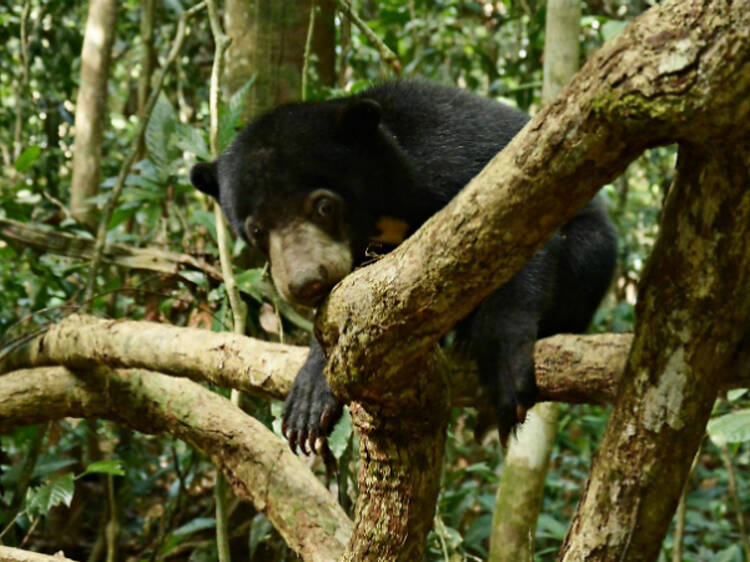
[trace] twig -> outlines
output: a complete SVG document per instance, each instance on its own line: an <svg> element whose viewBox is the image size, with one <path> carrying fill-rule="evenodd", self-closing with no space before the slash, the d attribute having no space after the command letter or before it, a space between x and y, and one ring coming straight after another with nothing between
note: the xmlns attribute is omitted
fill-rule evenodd
<svg viewBox="0 0 750 562"><path fill-rule="evenodd" d="M210 116L210 148L213 159L218 157L219 113L219 103L220 83L223 72L224 55L229 45L230 41L221 28L214 0L207 0L210 25L215 45L214 58L211 75L209 104ZM222 271L224 278L226 291L233 317L233 332L244 334L246 311L238 291L232 268L231 254L229 250L227 226L219 204L215 203L214 208L218 246ZM216 535L219 562L230 562L227 502L228 485L222 473L217 470L216 486L214 491L216 506ZM234 388L229 396L233 405L239 405L240 395Z"/></svg>
<svg viewBox="0 0 750 562"><path fill-rule="evenodd" d="M147 125L168 71L179 53L185 38L188 19L205 7L206 3L202 1L192 7L181 14L171 49L163 66L158 72L155 86L151 92L139 123L135 141L131 147L130 151L119 172L116 182L104 208L98 228L94 255L91 263L88 281L84 295L84 301L90 300L94 293L97 274L103 258L109 221L113 212L116 207L126 179L137 156L139 147L143 141Z"/></svg>
<svg viewBox="0 0 750 562"><path fill-rule="evenodd" d="M676 526L674 536L672 562L682 562L682 546L685 526L686 508L686 498L691 475L696 467L700 454L700 446L695 455L687 477L685 481L685 485L679 500L676 517L677 517Z"/></svg>
<svg viewBox="0 0 750 562"><path fill-rule="evenodd" d="M358 15L353 11L349 0L336 0L339 8L362 32L369 41L376 47L380 54L381 58L393 71L396 75L400 75L401 71L401 64L396 55L390 49Z"/></svg>
<svg viewBox="0 0 750 562"><path fill-rule="evenodd" d="M309 20L305 45L303 59L303 63L301 85L301 100L304 101L307 99L307 86L312 40L314 29L316 9L316 0L311 0Z"/></svg>
<svg viewBox="0 0 750 562"><path fill-rule="evenodd" d="M20 17L20 45L21 71L21 79L17 87L16 119L15 121L13 143L13 161L17 160L21 153L22 137L24 117L23 116L23 105L25 101L24 94L28 86L29 80L29 72L28 49L26 28L26 24L30 9L30 1L26 0L23 5Z"/></svg>
<svg viewBox="0 0 750 562"><path fill-rule="evenodd" d="M22 549L28 541L38 525L41 519L41 516L37 516L33 521L28 531L19 545Z"/></svg>
<svg viewBox="0 0 750 562"><path fill-rule="evenodd" d="M747 527L738 493L736 475L727 444L722 444L720 448L722 460L727 471L729 492L733 502L738 524L740 536L740 540L742 544L745 555L745 561L750 562L750 541L748 538Z"/></svg>
<svg viewBox="0 0 750 562"><path fill-rule="evenodd" d="M108 502L110 511L108 522L106 526L105 533L107 547L106 562L114 562L117 558L117 545L120 526L117 514L117 506L114 488L114 477L111 473L106 476L106 485L108 496Z"/></svg>

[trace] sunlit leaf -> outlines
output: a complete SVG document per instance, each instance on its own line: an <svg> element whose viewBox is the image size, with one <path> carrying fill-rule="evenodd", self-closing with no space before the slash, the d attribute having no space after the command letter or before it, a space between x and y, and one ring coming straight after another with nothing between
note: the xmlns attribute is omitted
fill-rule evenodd
<svg viewBox="0 0 750 562"><path fill-rule="evenodd" d="M173 535L182 536L186 536L202 530L215 528L216 522L214 518L202 517L198 517L179 527L172 532Z"/></svg>
<svg viewBox="0 0 750 562"><path fill-rule="evenodd" d="M348 408L344 408L343 414L336 424L328 439L328 443L332 453L337 460L341 458L347 447L353 430L351 417Z"/></svg>
<svg viewBox="0 0 750 562"><path fill-rule="evenodd" d="M707 431L711 439L715 444L720 445L731 443L750 441L750 409L738 410L710 420L707 426Z"/></svg>
<svg viewBox="0 0 750 562"><path fill-rule="evenodd" d="M96 473L110 474L124 477L125 473L122 467L122 461L117 459L111 459L107 460L96 461L89 464L81 475Z"/></svg>

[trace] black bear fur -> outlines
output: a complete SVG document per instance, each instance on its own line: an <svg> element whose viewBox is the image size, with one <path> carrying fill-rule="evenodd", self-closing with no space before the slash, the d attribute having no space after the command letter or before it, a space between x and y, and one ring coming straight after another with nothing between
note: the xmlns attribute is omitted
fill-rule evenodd
<svg viewBox="0 0 750 562"><path fill-rule="evenodd" d="M423 81L398 81L382 84L352 96L328 101L283 105L262 116L241 131L226 152L214 163L197 164L190 173L195 187L217 198L235 231L257 246L268 249L268 235L311 214L326 234L327 244L345 245L351 256L350 264L335 256L344 273L330 274L330 265L315 267L296 280L293 264L275 277L283 296L312 306L326 296L333 283L365 260L368 244L379 235L379 220L384 216L404 224L410 233L446 204L525 124L529 117L514 108L460 90ZM592 200L538 251L519 274L492 295L458 326L457 334L465 341L478 366L481 382L494 403L501 436L506 437L537 397L532 354L535 340L559 332L584 332L610 283L615 266L616 244L614 229L600 201ZM323 376L326 355L313 337L309 357L298 375L284 407L284 431L293 449L312 447L316 437L327 435L342 409ZM276 256L288 246L288 240L277 243ZM323 188L323 196L309 195Z"/></svg>

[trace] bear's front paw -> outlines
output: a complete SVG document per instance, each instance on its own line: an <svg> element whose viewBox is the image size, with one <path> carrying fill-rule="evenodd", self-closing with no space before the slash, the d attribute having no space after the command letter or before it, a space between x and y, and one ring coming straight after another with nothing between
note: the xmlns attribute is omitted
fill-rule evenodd
<svg viewBox="0 0 750 562"><path fill-rule="evenodd" d="M287 439L291 449L295 452L298 444L304 454L315 450L315 444L318 437L325 437L329 434L342 412L342 405L333 395L322 372L313 374L306 373L303 369L298 375L284 406L282 421L282 433Z"/></svg>
<svg viewBox="0 0 750 562"><path fill-rule="evenodd" d="M521 354L509 362L512 366L511 370L502 373L496 386L492 385L488 388L489 394L495 408L500 439L503 446L507 446L509 436L514 432L518 425L525 421L527 411L535 404L538 392L535 380L533 360L529 355Z"/></svg>

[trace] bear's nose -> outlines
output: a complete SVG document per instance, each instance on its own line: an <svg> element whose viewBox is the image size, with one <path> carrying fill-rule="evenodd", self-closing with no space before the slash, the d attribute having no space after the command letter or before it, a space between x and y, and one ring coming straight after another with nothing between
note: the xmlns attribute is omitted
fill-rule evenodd
<svg viewBox="0 0 750 562"><path fill-rule="evenodd" d="M325 294L326 285L324 279L317 275L315 276L304 276L289 283L289 290L296 301L309 306L316 304Z"/></svg>

